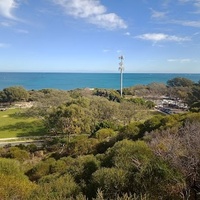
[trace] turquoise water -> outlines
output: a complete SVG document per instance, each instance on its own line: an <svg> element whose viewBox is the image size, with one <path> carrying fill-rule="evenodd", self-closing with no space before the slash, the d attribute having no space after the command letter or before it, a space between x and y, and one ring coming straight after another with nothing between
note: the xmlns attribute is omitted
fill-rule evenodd
<svg viewBox="0 0 200 200"><path fill-rule="evenodd" d="M120 73L6 73L2 72L0 75L0 90L1 90L7 87L14 86L22 86L28 90L35 89L35 90L47 88L52 88L66 90L70 90L78 88L101 88L120 89ZM147 73L123 73L123 86L128 87L141 84L146 85L153 82L164 83L171 79L175 77L184 77L192 80L197 83L200 79L200 74L170 74L164 73L166 74L152 73L153 74Z"/></svg>

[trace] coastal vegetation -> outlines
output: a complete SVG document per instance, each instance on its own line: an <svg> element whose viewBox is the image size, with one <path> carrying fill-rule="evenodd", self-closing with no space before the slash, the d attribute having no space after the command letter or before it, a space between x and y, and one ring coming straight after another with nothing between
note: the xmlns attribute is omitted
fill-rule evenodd
<svg viewBox="0 0 200 200"><path fill-rule="evenodd" d="M132 200L186 199L193 200L200 198L200 151L199 147L200 141L200 84L184 78L178 77L167 82L167 84L155 83L147 85L139 85L124 89L122 98L119 91L104 89L79 89L67 91L48 89L26 91L23 87L14 86L0 91L0 100L2 108L0 126L0 137L44 136L42 145L38 146L33 143L28 145L5 146L0 148L0 196L2 200L14 199L31 200L61 200L65 199L78 200L101 200L105 199ZM155 102L163 98L172 100L176 103L181 102L185 107L180 107L176 104L168 104L178 111L174 113L166 113L159 109ZM28 100L31 106L25 106Z"/></svg>

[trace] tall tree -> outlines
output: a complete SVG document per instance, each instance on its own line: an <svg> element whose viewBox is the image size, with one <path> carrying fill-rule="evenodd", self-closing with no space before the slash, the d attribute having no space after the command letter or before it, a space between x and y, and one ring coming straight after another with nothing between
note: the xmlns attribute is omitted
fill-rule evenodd
<svg viewBox="0 0 200 200"><path fill-rule="evenodd" d="M29 95L28 91L23 88L24 87L18 86L14 86L10 87L3 89L3 91L5 95L6 98L5 99L6 102L10 102L11 103L15 101L27 101L29 96Z"/></svg>
<svg viewBox="0 0 200 200"><path fill-rule="evenodd" d="M182 77L176 77L167 81L167 86L172 87L182 87L180 86L185 87L189 87L193 86L194 82L192 80Z"/></svg>

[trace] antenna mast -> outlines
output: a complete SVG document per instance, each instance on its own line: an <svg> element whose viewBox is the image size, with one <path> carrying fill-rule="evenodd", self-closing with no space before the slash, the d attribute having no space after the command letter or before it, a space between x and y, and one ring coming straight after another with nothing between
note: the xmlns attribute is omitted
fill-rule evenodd
<svg viewBox="0 0 200 200"><path fill-rule="evenodd" d="M122 98L123 83L123 73L124 69L123 62L124 58L121 54L121 56L119 56L120 61L119 66L119 70L121 75L120 78L120 92Z"/></svg>

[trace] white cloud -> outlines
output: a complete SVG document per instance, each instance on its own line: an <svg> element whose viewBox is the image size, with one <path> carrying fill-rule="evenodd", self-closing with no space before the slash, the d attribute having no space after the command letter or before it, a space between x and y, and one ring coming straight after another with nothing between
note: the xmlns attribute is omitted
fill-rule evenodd
<svg viewBox="0 0 200 200"><path fill-rule="evenodd" d="M179 0L180 3L186 3L192 1L190 0Z"/></svg>
<svg viewBox="0 0 200 200"><path fill-rule="evenodd" d="M200 21L186 21L178 20L174 20L172 21L171 22L171 23L178 24L184 26L194 27L199 28L200 26Z"/></svg>
<svg viewBox="0 0 200 200"><path fill-rule="evenodd" d="M123 35L130 36L132 34L129 32L127 32Z"/></svg>
<svg viewBox="0 0 200 200"><path fill-rule="evenodd" d="M108 49L104 49L103 52L106 53L111 51Z"/></svg>
<svg viewBox="0 0 200 200"><path fill-rule="evenodd" d="M12 19L16 19L17 18L13 15L13 11L16 7L17 8L18 5L15 0L0 0L0 15L1 15L6 18Z"/></svg>
<svg viewBox="0 0 200 200"><path fill-rule="evenodd" d="M76 17L85 18L95 15L97 15L102 14L106 12L106 8L99 3L101 2L94 0L54 0L55 3L60 5L64 8L67 13L68 14L72 15Z"/></svg>
<svg viewBox="0 0 200 200"><path fill-rule="evenodd" d="M200 8L200 0L196 0L194 4L196 7Z"/></svg>
<svg viewBox="0 0 200 200"><path fill-rule="evenodd" d="M12 24L10 22L4 21L2 22L0 22L0 25L6 27L10 27Z"/></svg>
<svg viewBox="0 0 200 200"><path fill-rule="evenodd" d="M166 17L167 12L162 12L156 11L152 9L150 9L152 13L151 17L157 19L161 19Z"/></svg>
<svg viewBox="0 0 200 200"><path fill-rule="evenodd" d="M195 13L199 14L200 12L200 0L194 0L194 4L193 4L196 9L196 12Z"/></svg>
<svg viewBox="0 0 200 200"><path fill-rule="evenodd" d="M135 37L136 38L144 40L149 40L154 42L169 41L179 42L188 41L191 39L187 37L180 37L173 35L169 35L161 33L145 33L147 34L143 34Z"/></svg>
<svg viewBox="0 0 200 200"><path fill-rule="evenodd" d="M10 46L9 44L5 43L0 43L0 48L6 48Z"/></svg>
<svg viewBox="0 0 200 200"><path fill-rule="evenodd" d="M53 0L54 3L60 5L68 15L70 15L76 18L82 18L87 20L88 22L96 25L106 29L126 28L127 28L127 26L123 19L122 19L117 15L114 13L108 13L106 7L102 5L101 4L99 0Z"/></svg>
<svg viewBox="0 0 200 200"><path fill-rule="evenodd" d="M199 14L200 12L200 0L179 0L179 2L183 4L190 3L191 4L196 8L196 12L193 12Z"/></svg>
<svg viewBox="0 0 200 200"><path fill-rule="evenodd" d="M181 59L170 59L166 60L169 62L173 62L186 63L191 62L191 59L187 58L183 58Z"/></svg>
<svg viewBox="0 0 200 200"><path fill-rule="evenodd" d="M121 51L120 49L116 51L118 54L123 52L122 51L122 49Z"/></svg>
<svg viewBox="0 0 200 200"><path fill-rule="evenodd" d="M29 32L29 31L22 29L17 29L16 31L17 33L28 34Z"/></svg>
<svg viewBox="0 0 200 200"><path fill-rule="evenodd" d="M109 14L105 14L97 15L93 17L88 19L89 22L98 26L108 29L112 30L115 29L120 28L118 29L123 28L127 28L127 27L122 19L119 17L114 13L107 13Z"/></svg>
<svg viewBox="0 0 200 200"><path fill-rule="evenodd" d="M192 35L196 36L200 34L200 32L196 32Z"/></svg>

